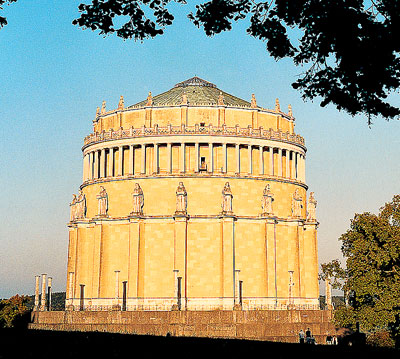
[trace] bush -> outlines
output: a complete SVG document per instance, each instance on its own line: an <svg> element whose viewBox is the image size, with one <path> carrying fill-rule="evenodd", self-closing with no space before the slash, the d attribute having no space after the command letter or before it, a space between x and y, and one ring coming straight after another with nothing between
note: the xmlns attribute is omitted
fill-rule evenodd
<svg viewBox="0 0 400 359"><path fill-rule="evenodd" d="M388 331L383 331L379 332L372 333L367 337L366 341L367 345L370 345L376 347L393 347L395 346L395 342Z"/></svg>

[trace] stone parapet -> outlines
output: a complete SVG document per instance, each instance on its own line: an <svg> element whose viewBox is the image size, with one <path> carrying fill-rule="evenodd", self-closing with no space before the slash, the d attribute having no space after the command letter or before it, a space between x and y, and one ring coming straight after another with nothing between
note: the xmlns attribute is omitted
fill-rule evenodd
<svg viewBox="0 0 400 359"><path fill-rule="evenodd" d="M303 137L288 131L284 132L280 130L276 131L271 128L270 129L256 128L249 126L245 128L241 128L238 126L232 127L228 127L224 125L220 127L212 126L201 126L197 125L193 126L172 126L160 127L156 125L152 127L147 127L123 129L103 131L99 133L96 132L85 137L84 142L84 147L91 144L106 141L129 138L134 138L151 136L202 135L230 136L252 138L260 138L270 140L274 140L299 145L303 147L306 145Z"/></svg>
<svg viewBox="0 0 400 359"><path fill-rule="evenodd" d="M297 342L299 330L309 328L319 344L325 343L325 339L328 334L335 335L335 328L331 321L333 312L320 310L306 311L293 310L271 311L262 310L248 311L216 311L146 311L123 312L119 311L97 312L32 312L32 321L29 325L29 329L72 331L94 331L163 336L167 335L217 338L229 338L289 342Z"/></svg>

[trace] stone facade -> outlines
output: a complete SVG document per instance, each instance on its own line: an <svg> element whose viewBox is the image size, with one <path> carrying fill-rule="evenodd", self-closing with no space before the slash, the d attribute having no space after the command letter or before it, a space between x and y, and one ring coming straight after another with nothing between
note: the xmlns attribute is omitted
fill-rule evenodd
<svg viewBox="0 0 400 359"><path fill-rule="evenodd" d="M119 311L97 312L32 312L32 322L29 326L30 329L69 331L108 332L134 334L165 336L169 334L175 336L181 336L261 340L285 342L298 342L298 334L300 330L310 329L318 344L325 344L326 335L336 335L336 328L331 322L332 311L301 310L271 311L258 310L254 311L215 311L139 311L123 312Z"/></svg>
<svg viewBox="0 0 400 359"><path fill-rule="evenodd" d="M85 138L83 149L83 181L79 195L73 197L69 227L68 275L66 309L99 311L112 309L135 310L231 310L239 307L244 310L267 309L319 309L318 262L315 210L307 217L307 186L305 182L305 147L303 138L294 133L294 119L290 108L289 114L282 113L278 102L273 111L259 107L254 96L247 102L221 91L214 85L196 78L179 84L168 92L155 96L150 93L144 102L125 108L122 97L116 110L107 111L104 102L94 121L94 133Z"/></svg>

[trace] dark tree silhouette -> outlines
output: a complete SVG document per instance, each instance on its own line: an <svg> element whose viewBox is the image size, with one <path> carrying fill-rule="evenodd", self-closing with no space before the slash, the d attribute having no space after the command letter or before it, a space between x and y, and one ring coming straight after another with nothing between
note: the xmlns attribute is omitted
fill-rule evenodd
<svg viewBox="0 0 400 359"><path fill-rule="evenodd" d="M350 115L363 114L367 116L369 125L375 115L389 120L400 116L400 108L388 102L388 96L396 92L400 85L400 43L396 37L400 26L400 1L392 0L278 0L259 1L255 0L210 0L197 5L194 12L189 12L188 16L195 25L204 29L206 35L211 36L231 29L234 21L249 20L248 34L264 42L269 53L277 60L287 57L291 58L295 65L304 69L292 86L302 94L303 99L321 98L321 106L332 104L339 110L347 111ZM80 17L74 20L73 24L96 31L103 35L115 34L124 39L142 40L164 34L165 28L173 23L174 17L169 9L172 2L187 5L186 0L88 0L89 4L79 4ZM0 0L0 10L6 5L18 0ZM7 24L6 17L0 17L0 28Z"/></svg>
<svg viewBox="0 0 400 359"><path fill-rule="evenodd" d="M0 10L3 10L4 3L8 5L12 3L18 1L16 0L0 0ZM0 29L6 25L7 25L7 21L5 17L0 16Z"/></svg>
<svg viewBox="0 0 400 359"><path fill-rule="evenodd" d="M321 105L333 104L340 110L344 110L352 115L361 114L367 115L369 125L373 116L380 116L386 119L396 118L400 113L400 109L390 104L387 100L388 95L397 90L400 84L400 43L396 37L400 22L400 2L391 0L270 0L265 2L253 0L211 0L196 6L196 11L187 15L196 26L203 28L207 36L211 36L232 28L232 23L248 18L250 23L246 33L265 42L268 52L277 60L287 57L291 57L295 65L304 67L304 71L292 85L301 92L304 99L322 98ZM72 23L93 30L99 30L101 35L115 34L124 39L142 40L163 34L165 28L173 23L174 17L168 8L171 2L186 4L186 0L92 0L90 4L79 4L80 17ZM289 35L287 31L294 29L301 34L299 39ZM121 26L117 26L114 21L118 16L121 20L128 19Z"/></svg>

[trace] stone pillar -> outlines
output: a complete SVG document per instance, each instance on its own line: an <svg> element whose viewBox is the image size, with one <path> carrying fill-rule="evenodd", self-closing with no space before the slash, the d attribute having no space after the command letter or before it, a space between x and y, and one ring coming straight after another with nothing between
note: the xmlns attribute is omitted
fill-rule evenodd
<svg viewBox="0 0 400 359"><path fill-rule="evenodd" d="M41 276L37 275L35 277L35 295L34 304L34 308L33 310L35 311L39 309L39 285L40 277Z"/></svg>
<svg viewBox="0 0 400 359"><path fill-rule="evenodd" d="M253 173L252 158L252 146L250 145L248 145L248 159L249 163L248 168L248 173L251 174Z"/></svg>
<svg viewBox="0 0 400 359"><path fill-rule="evenodd" d="M306 180L305 164L305 155L303 155L302 158L302 180L305 184Z"/></svg>
<svg viewBox="0 0 400 359"><path fill-rule="evenodd" d="M326 307L328 310L332 310L333 309L332 305L331 288L330 278L326 278L325 281L325 291L326 297L325 295L326 301Z"/></svg>
<svg viewBox="0 0 400 359"><path fill-rule="evenodd" d="M226 310L230 310L234 307L235 288L235 284L234 280L235 274L235 265L234 261L235 255L234 253L235 249L235 226L233 217L223 217L221 220L221 251L222 249L221 258L221 277L222 281L221 286L222 292L220 296L222 300L221 306Z"/></svg>
<svg viewBox="0 0 400 359"><path fill-rule="evenodd" d="M291 167L291 177L289 178L293 179L296 179L295 170L296 172L295 163L295 152L293 151L291 151L292 156Z"/></svg>
<svg viewBox="0 0 400 359"><path fill-rule="evenodd" d="M185 171L185 143L182 142L181 144L180 153L180 172L184 173Z"/></svg>
<svg viewBox="0 0 400 359"><path fill-rule="evenodd" d="M210 168L208 168L208 172L213 172L214 165L213 152L213 143L210 142L209 145L209 164Z"/></svg>
<svg viewBox="0 0 400 359"><path fill-rule="evenodd" d="M239 144L236 144L235 148L236 154L236 173L239 174L240 172L240 148Z"/></svg>
<svg viewBox="0 0 400 359"><path fill-rule="evenodd" d="M45 311L46 309L46 274L42 274L42 291L40 305L40 309L41 311Z"/></svg>
<svg viewBox="0 0 400 359"><path fill-rule="evenodd" d="M274 148L272 147L269 148L270 155L269 164L270 166L269 171L271 176L274 176Z"/></svg>
<svg viewBox="0 0 400 359"><path fill-rule="evenodd" d="M183 216L175 216L174 231L175 229L174 252L174 269L179 271L179 275L182 279L181 284L181 296L184 301L183 305L184 304L183 308L186 309L187 307L187 290L186 286L187 282L186 274L187 264L187 217Z"/></svg>
<svg viewBox="0 0 400 359"><path fill-rule="evenodd" d="M85 182L86 180L86 167L87 155L84 155L83 158L83 173L82 182Z"/></svg>
<svg viewBox="0 0 400 359"><path fill-rule="evenodd" d="M286 178L290 178L290 159L289 150L284 151L286 152L286 171L285 176Z"/></svg>
<svg viewBox="0 0 400 359"><path fill-rule="evenodd" d="M223 143L222 156L223 154L223 173L227 173L227 144L225 143Z"/></svg>
<svg viewBox="0 0 400 359"><path fill-rule="evenodd" d="M109 177L113 177L114 175L113 168L114 170L114 149L112 146L109 150L109 158L108 175Z"/></svg>
<svg viewBox="0 0 400 359"><path fill-rule="evenodd" d="M135 146L131 145L129 147L129 166L128 173L132 175L134 175L134 147Z"/></svg>
<svg viewBox="0 0 400 359"><path fill-rule="evenodd" d="M123 174L123 146L119 146L118 151L119 155L118 162L118 171L117 175L120 176L124 175Z"/></svg>
<svg viewBox="0 0 400 359"><path fill-rule="evenodd" d="M260 175L264 175L264 169L263 152L263 146L259 146L259 173Z"/></svg>
<svg viewBox="0 0 400 359"><path fill-rule="evenodd" d="M101 153L100 160L101 160L100 165L100 177L106 177L106 167L105 169L106 162L105 149L101 149Z"/></svg>
<svg viewBox="0 0 400 359"><path fill-rule="evenodd" d="M168 159L167 170L168 173L172 173L172 144L170 143L168 143L167 146Z"/></svg>
<svg viewBox="0 0 400 359"><path fill-rule="evenodd" d="M74 291L74 272L69 272L68 275L68 300L69 298L71 305L73 301Z"/></svg>
<svg viewBox="0 0 400 359"><path fill-rule="evenodd" d="M118 304L119 298L119 275L120 271L118 270L113 271L115 272L115 294L116 304Z"/></svg>
<svg viewBox="0 0 400 359"><path fill-rule="evenodd" d="M196 142L195 145L195 171L196 173L199 172L199 143Z"/></svg>
<svg viewBox="0 0 400 359"><path fill-rule="evenodd" d="M88 174L88 178L89 180L93 179L93 174L94 170L93 169L93 164L94 154L95 153L91 152L89 154L89 159Z"/></svg>
<svg viewBox="0 0 400 359"><path fill-rule="evenodd" d="M52 294L52 277L48 277L48 283L47 288L48 292L47 309L49 311L51 311Z"/></svg>
<svg viewBox="0 0 400 359"><path fill-rule="evenodd" d="M278 176L281 177L282 177L282 149L280 148L278 148L278 161L277 159L278 165Z"/></svg>
<svg viewBox="0 0 400 359"><path fill-rule="evenodd" d="M141 173L144 174L146 173L146 146L147 145L143 144L141 146Z"/></svg>
<svg viewBox="0 0 400 359"><path fill-rule="evenodd" d="M159 158L158 160L159 152L159 147L158 143L154 143L154 154L153 159L154 171L152 172L157 173L159 173Z"/></svg>
<svg viewBox="0 0 400 359"><path fill-rule="evenodd" d="M95 179L99 178L99 152L97 149L95 152L94 169L94 177Z"/></svg>

